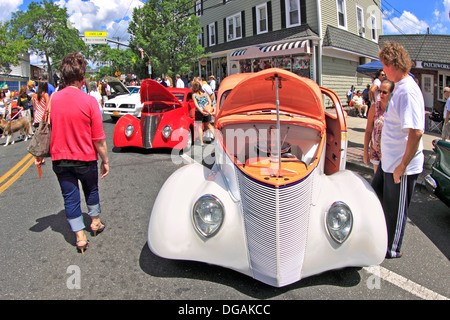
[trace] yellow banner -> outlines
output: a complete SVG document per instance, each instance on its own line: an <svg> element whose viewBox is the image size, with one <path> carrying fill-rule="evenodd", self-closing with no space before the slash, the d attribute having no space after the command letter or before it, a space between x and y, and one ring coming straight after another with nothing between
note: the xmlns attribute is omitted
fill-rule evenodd
<svg viewBox="0 0 450 320"><path fill-rule="evenodd" d="M97 31L85 31L84 34L85 37L107 37L107 32Z"/></svg>

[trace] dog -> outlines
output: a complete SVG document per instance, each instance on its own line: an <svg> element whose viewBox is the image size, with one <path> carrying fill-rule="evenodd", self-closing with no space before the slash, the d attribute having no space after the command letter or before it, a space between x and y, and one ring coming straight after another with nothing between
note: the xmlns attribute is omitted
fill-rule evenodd
<svg viewBox="0 0 450 320"><path fill-rule="evenodd" d="M3 133L7 135L7 139L6 142L4 146L10 145L9 144L9 143L14 144L14 139L11 143L13 136L16 132L18 132L25 136L24 141L27 141L29 136L30 136L31 130L31 124L29 120L25 117L22 117L22 118L11 120L0 119L0 127L3 131Z"/></svg>

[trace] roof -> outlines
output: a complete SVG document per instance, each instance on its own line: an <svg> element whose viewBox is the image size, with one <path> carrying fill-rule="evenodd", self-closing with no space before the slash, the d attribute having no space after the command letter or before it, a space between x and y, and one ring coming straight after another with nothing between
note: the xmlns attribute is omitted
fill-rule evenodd
<svg viewBox="0 0 450 320"><path fill-rule="evenodd" d="M325 47L332 47L342 49L363 55L375 58L378 58L379 48L377 43L342 29L328 25L325 35L323 45Z"/></svg>
<svg viewBox="0 0 450 320"><path fill-rule="evenodd" d="M450 35L421 34L417 35L386 35L380 36L379 41L380 47L386 41L401 43L408 51L412 60L416 61L437 62L450 64L450 55L448 54L450 51Z"/></svg>

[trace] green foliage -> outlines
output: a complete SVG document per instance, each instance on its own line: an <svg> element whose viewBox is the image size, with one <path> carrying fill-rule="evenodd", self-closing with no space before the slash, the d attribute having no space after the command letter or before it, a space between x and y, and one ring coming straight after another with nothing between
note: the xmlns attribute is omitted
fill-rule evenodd
<svg viewBox="0 0 450 320"><path fill-rule="evenodd" d="M22 35L27 41L29 45L29 50L37 55L45 58L48 68L49 75L53 75L52 63L57 63L67 54L75 51L80 52L86 49L84 42L80 39L78 30L72 28L68 26L68 17L67 9L54 4L53 0L43 0L39 2L32 2L28 5L27 12L19 11L13 14L11 21L11 32L13 36Z"/></svg>
<svg viewBox="0 0 450 320"><path fill-rule="evenodd" d="M135 67L135 61L137 61L136 54L132 50L128 48L124 49L112 48L107 45L93 45L89 53L89 59L96 63L109 66L105 66L100 69L99 76L102 77L105 75L115 76L118 71L122 74L129 73L134 73Z"/></svg>
<svg viewBox="0 0 450 320"><path fill-rule="evenodd" d="M0 73L7 73L11 72L10 65L16 66L20 63L19 58L20 54L26 53L28 48L27 41L20 36L14 38L9 31L9 22L4 23L0 22L0 63Z"/></svg>
<svg viewBox="0 0 450 320"><path fill-rule="evenodd" d="M204 50L197 40L197 36L201 33L201 28L193 11L193 1L189 0L148 0L143 7L134 9L131 22L128 30L131 35L130 47L137 52L137 47L142 48L145 52L144 60L147 62L150 59L153 71L153 75L166 74L173 75L173 73L186 73L190 68L191 63L200 56L202 55Z"/></svg>

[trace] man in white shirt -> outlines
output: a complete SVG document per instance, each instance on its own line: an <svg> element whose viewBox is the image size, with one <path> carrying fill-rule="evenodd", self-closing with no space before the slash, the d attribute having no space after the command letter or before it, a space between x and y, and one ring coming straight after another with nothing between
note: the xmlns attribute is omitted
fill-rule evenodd
<svg viewBox="0 0 450 320"><path fill-rule="evenodd" d="M446 139L450 138L450 121L449 123L450 115L450 98L449 100L450 94L450 87L445 87L444 90L444 96L447 100L445 105L444 108L444 123L442 133L442 137L441 135L442 140L446 141Z"/></svg>
<svg viewBox="0 0 450 320"><path fill-rule="evenodd" d="M176 88L185 88L185 87L184 83L179 74L176 74Z"/></svg>
<svg viewBox="0 0 450 320"><path fill-rule="evenodd" d="M425 109L422 92L412 77L408 74L412 64L410 57L405 48L397 43L385 43L379 54L380 59L384 66L384 71L388 79L395 82L395 88L388 106L384 114L384 123L381 140L381 163L374 177L372 184L383 206L387 225L388 239L387 258L398 258L402 256L401 247L406 225L408 209L418 175L422 172L424 159L422 137L424 130Z"/></svg>

